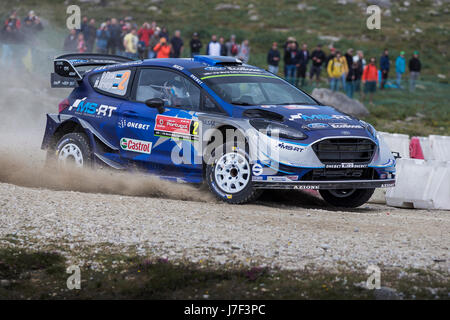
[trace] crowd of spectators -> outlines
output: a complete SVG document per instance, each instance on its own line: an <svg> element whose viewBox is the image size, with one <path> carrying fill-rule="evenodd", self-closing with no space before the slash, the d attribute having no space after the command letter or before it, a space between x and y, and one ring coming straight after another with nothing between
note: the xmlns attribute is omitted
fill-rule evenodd
<svg viewBox="0 0 450 320"><path fill-rule="evenodd" d="M354 53L354 49L350 48L343 54L331 45L328 54L323 50L323 46L319 43L310 54L306 42L300 46L294 37L289 37L283 46L284 75L287 82L298 87L304 87L307 83L308 76L311 83L316 87L320 81L321 73L325 69L331 91L343 90L351 99L356 91L363 93L363 99L367 94L372 104L373 94L378 87L382 90L387 86L403 89L403 76L406 70L405 52L401 51L395 62L396 82L388 82L390 67L391 63L388 49L384 50L380 59L379 67L377 67L376 58L372 57L366 62L363 51L359 50ZM273 42L267 56L268 71L278 74L281 60L281 54L277 42ZM413 91L421 70L421 64L419 58L419 52L415 50L409 62L410 80L409 90Z"/></svg>
<svg viewBox="0 0 450 320"><path fill-rule="evenodd" d="M167 28L163 26L158 26L156 22L145 22L139 27L130 16L120 20L112 18L101 23L97 29L95 19L90 19L84 17L81 24L81 28L77 30L71 30L64 42L63 50L67 52L92 52L121 55L136 59L161 58L178 58L184 55L185 46L180 30L175 30L171 37ZM236 57L247 63L250 56L250 48L248 40L244 40L239 45L236 41L236 36L232 35L227 43L224 37L219 37L213 34L209 43L204 47L197 32L193 33L189 43L190 51L190 56L201 54Z"/></svg>
<svg viewBox="0 0 450 320"><path fill-rule="evenodd" d="M5 20L0 31L0 40L2 51L0 62L1 65L5 65L15 60L16 57L20 55L15 50L17 44L26 45L30 50L34 50L37 44L37 33L41 32L44 29L40 19L35 13L34 11L30 11L22 21L15 10Z"/></svg>
<svg viewBox="0 0 450 320"><path fill-rule="evenodd" d="M190 53L185 52L185 46L180 30L175 30L171 37L166 26L159 26L155 21L138 26L131 16L120 19L112 18L98 24L94 18L83 17L80 28L70 30L64 41L63 50L72 53L76 52L80 53L91 52L120 55L135 59L162 58L177 58L190 55L192 57L200 54L235 57L247 64L250 58L250 47L248 38L238 43L235 35L231 35L227 41L223 36L212 35L210 41L204 46L197 31L192 34L189 44ZM401 51L395 61L395 82L388 82L391 63L389 52L386 48L380 57L378 67L376 57L371 57L367 64L362 50L355 51L350 48L344 54L332 46L329 47L329 53L325 53L323 46L319 44L310 52L305 42L300 47L295 37L288 37L282 48L282 55L277 42L273 42L267 56L268 70L275 74L279 73L280 62L284 62L284 77L289 83L301 88L308 84L308 77L312 85L317 86L321 80L322 68L326 71L330 89L334 91L343 90L350 98L357 92L368 94L370 101L377 87L382 90L387 86L403 89L402 81L406 70L405 52ZM22 21L14 10L5 21L0 36L2 47L1 64L7 64L9 60L15 56L14 44L25 44L32 51L38 46L36 34L44 29L39 17L31 10ZM409 89L413 91L422 67L416 50L408 63L410 83Z"/></svg>

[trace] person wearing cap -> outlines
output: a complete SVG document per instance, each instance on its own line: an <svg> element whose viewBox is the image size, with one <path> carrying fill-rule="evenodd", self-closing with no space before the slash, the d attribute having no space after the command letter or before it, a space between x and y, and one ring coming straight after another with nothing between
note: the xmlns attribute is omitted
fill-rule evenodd
<svg viewBox="0 0 450 320"><path fill-rule="evenodd" d="M420 74L421 68L421 63L419 59L419 53L418 51L414 51L413 57L411 58L409 62L410 80L410 84L409 88L411 92L415 90L416 82Z"/></svg>
<svg viewBox="0 0 450 320"><path fill-rule="evenodd" d="M396 71L396 80L398 88L402 89L401 83L402 77L402 76L405 72L406 67L405 56L404 58L405 52L403 51L401 51L399 56L397 58L395 63Z"/></svg>
<svg viewBox="0 0 450 320"><path fill-rule="evenodd" d="M199 38L199 36L197 32L194 32L190 41L191 58L192 57L193 57L200 54L200 51L202 47L202 43Z"/></svg>

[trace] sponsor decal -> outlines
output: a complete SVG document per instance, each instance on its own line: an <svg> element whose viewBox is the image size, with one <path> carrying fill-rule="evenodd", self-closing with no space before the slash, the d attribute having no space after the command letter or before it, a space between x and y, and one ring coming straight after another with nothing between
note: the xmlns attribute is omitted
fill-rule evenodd
<svg viewBox="0 0 450 320"><path fill-rule="evenodd" d="M120 95L122 96L126 94L127 89L130 78L131 72L130 70L119 70L121 71L104 72L99 79L96 80L93 87L110 93Z"/></svg>
<svg viewBox="0 0 450 320"><path fill-rule="evenodd" d="M264 180L264 177L260 176L253 176L252 179L252 181L260 181Z"/></svg>
<svg viewBox="0 0 450 320"><path fill-rule="evenodd" d="M263 169L261 165L259 164L254 164L252 168L252 171L255 176L258 176L262 174L263 173Z"/></svg>
<svg viewBox="0 0 450 320"><path fill-rule="evenodd" d="M224 67L208 67L204 68L204 70L209 71L219 71L226 70L226 68Z"/></svg>
<svg viewBox="0 0 450 320"><path fill-rule="evenodd" d="M197 84L202 85L203 83L199 78L192 74L191 73L190 78L194 80Z"/></svg>
<svg viewBox="0 0 450 320"><path fill-rule="evenodd" d="M325 123L311 123L307 125L307 128L314 129L325 129L330 127L331 126Z"/></svg>
<svg viewBox="0 0 450 320"><path fill-rule="evenodd" d="M349 131L341 131L341 134L346 135L351 135L351 132Z"/></svg>
<svg viewBox="0 0 450 320"><path fill-rule="evenodd" d="M364 128L360 125L355 124L339 123L332 123L328 124L333 128L338 129L362 129Z"/></svg>
<svg viewBox="0 0 450 320"><path fill-rule="evenodd" d="M147 154L151 154L152 143L147 141L136 140L128 138L123 137L120 141L120 145L123 150Z"/></svg>
<svg viewBox="0 0 450 320"><path fill-rule="evenodd" d="M320 188L318 185L297 185L293 187L295 188L293 189L306 190L316 190Z"/></svg>
<svg viewBox="0 0 450 320"><path fill-rule="evenodd" d="M278 145L279 148L285 150L290 151L301 152L305 149L304 148L296 145L287 144L283 142L280 142Z"/></svg>
<svg viewBox="0 0 450 320"><path fill-rule="evenodd" d="M199 131L199 122L195 120L189 119L166 116L162 115L157 115L154 128L154 133L156 136L169 137L175 139L198 140Z"/></svg>
<svg viewBox="0 0 450 320"><path fill-rule="evenodd" d="M300 119L307 121L322 120L351 120L353 119L349 116L343 115L333 115L321 114L305 115L301 113L290 115L290 118L287 120L294 121Z"/></svg>
<svg viewBox="0 0 450 320"><path fill-rule="evenodd" d="M340 169L351 169L355 168L356 169L363 168L367 168L368 165L366 164L345 163L340 163L342 164L330 164L325 166L325 168Z"/></svg>
<svg viewBox="0 0 450 320"><path fill-rule="evenodd" d="M296 110L301 109L305 110L306 109L316 110L319 108L311 106L297 105L287 105L285 106L284 107L291 110Z"/></svg>
<svg viewBox="0 0 450 320"><path fill-rule="evenodd" d="M298 180L298 176L267 176L267 181L280 182L289 182L296 181Z"/></svg>
<svg viewBox="0 0 450 320"><path fill-rule="evenodd" d="M383 184L382 183L381 188L385 188L394 187L395 185L395 183L392 183L388 184Z"/></svg>
<svg viewBox="0 0 450 320"><path fill-rule="evenodd" d="M75 113L89 116L98 117L112 117L113 111L117 110L117 107L104 105L99 105L96 103L86 101L86 97L82 99L76 99L74 103L68 108L69 112L75 109Z"/></svg>
<svg viewBox="0 0 450 320"><path fill-rule="evenodd" d="M183 67L179 65L176 65L176 64L172 66L173 68L181 71L184 70L184 67Z"/></svg>
<svg viewBox="0 0 450 320"><path fill-rule="evenodd" d="M118 126L120 128L132 128L142 130L148 130L150 126L150 125L137 122L127 121L125 119L121 119L123 120L119 121Z"/></svg>

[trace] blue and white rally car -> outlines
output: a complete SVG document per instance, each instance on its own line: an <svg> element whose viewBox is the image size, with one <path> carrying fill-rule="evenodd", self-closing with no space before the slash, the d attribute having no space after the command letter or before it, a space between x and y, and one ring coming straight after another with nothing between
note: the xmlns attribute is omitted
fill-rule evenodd
<svg viewBox="0 0 450 320"><path fill-rule="evenodd" d="M47 114L47 124L42 147L60 163L71 162L80 167L102 166L122 170L140 170L171 180L198 184L207 183L212 193L229 203L243 203L256 199L263 189L317 189L325 200L333 206L356 207L368 201L376 188L395 186L395 157L371 125L322 104L277 76L257 67L244 64L237 59L229 57L197 56L192 59L155 59L134 61L118 56L90 54L70 54L57 57L54 62L55 71L51 79L52 87L69 87L74 89L67 99L59 103L59 114Z"/></svg>

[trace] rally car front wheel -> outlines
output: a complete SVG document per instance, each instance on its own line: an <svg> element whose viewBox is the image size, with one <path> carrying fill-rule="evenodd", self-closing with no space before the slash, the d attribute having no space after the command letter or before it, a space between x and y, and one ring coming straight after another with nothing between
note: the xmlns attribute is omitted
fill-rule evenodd
<svg viewBox="0 0 450 320"><path fill-rule="evenodd" d="M214 154L214 161L206 167L206 180L211 191L215 196L224 201L231 204L240 204L250 202L257 199L261 193L261 191L253 188L252 183L252 169L246 152L233 145L225 144L215 150L219 154Z"/></svg>
<svg viewBox="0 0 450 320"><path fill-rule="evenodd" d="M337 189L335 190L319 190L319 192L325 201L333 206L338 207L344 207L353 208L358 207L362 205L368 201L374 193L375 189Z"/></svg>
<svg viewBox="0 0 450 320"><path fill-rule="evenodd" d="M56 154L55 159L59 168L60 166L64 167L70 165L80 168L87 167L91 166L92 162L92 154L90 146L86 136L81 133L70 133L65 135L57 142L56 147Z"/></svg>

